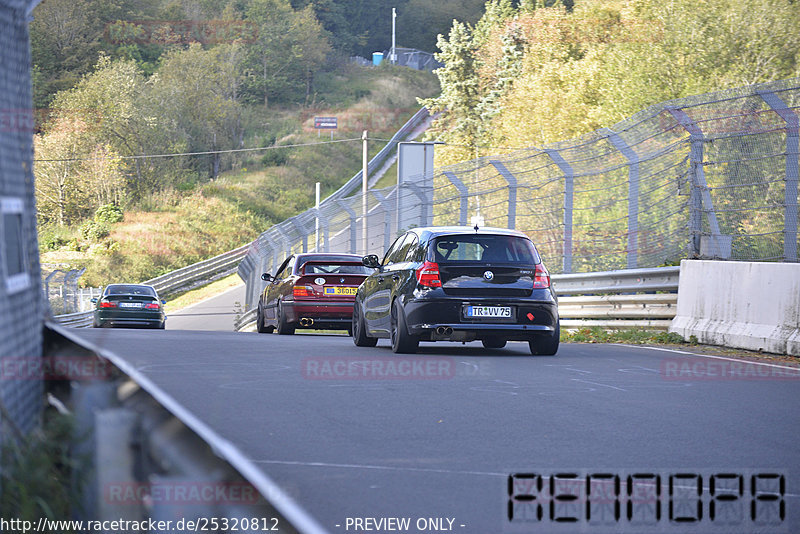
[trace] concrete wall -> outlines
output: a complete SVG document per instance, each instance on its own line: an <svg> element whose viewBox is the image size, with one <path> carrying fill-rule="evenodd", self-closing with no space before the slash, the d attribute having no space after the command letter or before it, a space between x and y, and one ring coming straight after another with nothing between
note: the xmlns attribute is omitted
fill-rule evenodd
<svg viewBox="0 0 800 534"><path fill-rule="evenodd" d="M669 331L678 333L687 339L694 334L701 343L800 356L800 264L794 263L731 262L695 260L683 260L681 264L677 312Z"/></svg>

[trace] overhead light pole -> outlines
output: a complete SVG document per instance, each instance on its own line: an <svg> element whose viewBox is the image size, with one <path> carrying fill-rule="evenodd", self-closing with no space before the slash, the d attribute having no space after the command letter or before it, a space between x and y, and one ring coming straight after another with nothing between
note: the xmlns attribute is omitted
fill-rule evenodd
<svg viewBox="0 0 800 534"><path fill-rule="evenodd" d="M392 45L391 49L390 58L392 65L396 64L396 53L395 51L396 47L396 43L395 39L396 35L396 8L392 7Z"/></svg>
<svg viewBox="0 0 800 534"><path fill-rule="evenodd" d="M368 254L368 206L367 201L368 179L368 131L364 130L362 134L362 235L364 255Z"/></svg>

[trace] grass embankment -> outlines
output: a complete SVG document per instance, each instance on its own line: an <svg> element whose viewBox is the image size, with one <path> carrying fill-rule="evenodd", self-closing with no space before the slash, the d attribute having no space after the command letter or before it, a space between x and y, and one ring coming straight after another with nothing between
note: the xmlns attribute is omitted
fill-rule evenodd
<svg viewBox="0 0 800 534"><path fill-rule="evenodd" d="M41 259L45 270L87 268L80 281L83 286L99 286L118 281L142 281L235 248L253 239L271 226L314 205L315 182L321 182L323 199L355 174L361 167L361 131L367 129L371 137L388 138L419 109L416 98L435 94L440 89L434 75L401 67L369 68L349 66L342 71L326 73L315 82L318 92L311 107L275 108L252 107L248 109L245 147L273 147L314 144L248 152L235 161L232 169L219 175L216 180L189 178L177 188L162 190L124 206L124 220L108 225L105 231L86 231L86 223L69 228L49 227L40 228ZM354 139L348 142L317 144L331 139L327 131L320 136L313 128L314 116L337 116L340 122L333 140ZM372 156L382 148L382 144L373 142L370 148Z"/></svg>
<svg viewBox="0 0 800 534"><path fill-rule="evenodd" d="M635 329L629 330L606 330L596 327L571 330L561 329L561 341L567 343L616 343L639 344L697 344L696 340L686 342L679 334L662 331L640 330Z"/></svg>

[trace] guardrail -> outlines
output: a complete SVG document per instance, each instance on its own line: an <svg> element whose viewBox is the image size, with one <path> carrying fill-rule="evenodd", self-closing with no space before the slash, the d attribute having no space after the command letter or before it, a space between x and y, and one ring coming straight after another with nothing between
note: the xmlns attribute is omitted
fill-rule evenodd
<svg viewBox="0 0 800 534"><path fill-rule="evenodd" d="M677 295L680 266L659 268L621 270L590 273L552 275L554 287L559 297L559 311L562 328L569 329L598 327L605 329L634 329L667 330L677 311Z"/></svg>
<svg viewBox="0 0 800 534"><path fill-rule="evenodd" d="M93 310L68 314L65 314L54 316L54 320L61 325L76 328L87 328L92 325L93 315Z"/></svg>
<svg viewBox="0 0 800 534"><path fill-rule="evenodd" d="M629 329L640 328L652 330L667 330L676 314L677 306L677 296L680 266L659 268L622 270L601 272L553 275L552 280L559 299L559 312L562 328L569 329L597 327L607 329ZM252 328L256 318L255 308L243 314L235 323L235 330L239 331Z"/></svg>
<svg viewBox="0 0 800 534"><path fill-rule="evenodd" d="M165 518L181 517L199 524L197 518L230 518L232 523L258 530L320 534L328 532L303 506L235 445L185 407L132 364L109 349L85 340L63 325L45 322L49 339L48 356L57 361L62 357L74 363L79 359L86 361L75 367L89 374L71 381L71 387L60 389L56 394L70 396L59 400L61 404L69 405L75 416L75 438L71 445L72 454L92 477L88 477L79 501L84 517L137 519L151 517L157 522ZM147 462L137 462L138 455L148 458ZM209 529L216 532L221 530L214 526Z"/></svg>
<svg viewBox="0 0 800 534"><path fill-rule="evenodd" d="M246 256L250 243L235 249L211 258L165 274L142 283L152 285L162 297L180 290L187 290L197 285L226 276L235 272L239 262Z"/></svg>
<svg viewBox="0 0 800 534"><path fill-rule="evenodd" d="M208 259L143 282L144 284L153 286L161 298L183 290L189 290L199 285L204 284L234 273L242 259L246 256L250 243L238 248ZM58 315L53 318L58 324L76 328L91 328L94 310L84 312Z"/></svg>
<svg viewBox="0 0 800 534"><path fill-rule="evenodd" d="M257 308L252 308L254 309L249 310L240 316L234 323L234 330L241 331L254 325L256 320Z"/></svg>

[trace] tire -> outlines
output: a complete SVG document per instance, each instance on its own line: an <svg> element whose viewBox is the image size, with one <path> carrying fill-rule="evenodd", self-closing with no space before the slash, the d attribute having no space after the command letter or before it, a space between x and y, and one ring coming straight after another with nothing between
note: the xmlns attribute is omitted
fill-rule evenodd
<svg viewBox="0 0 800 534"><path fill-rule="evenodd" d="M293 335L295 332L296 325L292 323L287 322L285 315L283 313L280 303L276 306L277 324L277 333L280 335Z"/></svg>
<svg viewBox="0 0 800 534"><path fill-rule="evenodd" d="M166 323L167 322L163 321L158 325L158 329L165 330Z"/></svg>
<svg viewBox="0 0 800 534"><path fill-rule="evenodd" d="M409 335L404 313L397 299L395 299L392 305L391 312L391 346L394 353L404 354L408 353L412 354L417 352L420 339L415 336Z"/></svg>
<svg viewBox="0 0 800 534"><path fill-rule="evenodd" d="M555 355L558 351L560 339L560 323L557 323L554 332L548 335L539 336L529 341L530 352L534 355Z"/></svg>
<svg viewBox="0 0 800 534"><path fill-rule="evenodd" d="M256 323L258 333L270 333L275 329L272 326L268 327L264 324L264 319L262 309L260 305L257 309Z"/></svg>
<svg viewBox="0 0 800 534"><path fill-rule="evenodd" d="M487 349L501 349L505 347L508 342L504 339L492 338L482 340L483 347Z"/></svg>
<svg viewBox="0 0 800 534"><path fill-rule="evenodd" d="M354 304L353 315L353 321L351 329L350 329L354 344L359 347L375 347L379 339L370 337L366 333L366 326L363 321L363 318L360 312L358 304Z"/></svg>

